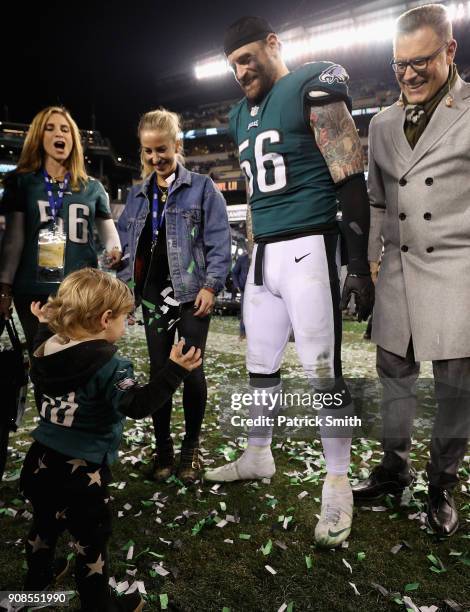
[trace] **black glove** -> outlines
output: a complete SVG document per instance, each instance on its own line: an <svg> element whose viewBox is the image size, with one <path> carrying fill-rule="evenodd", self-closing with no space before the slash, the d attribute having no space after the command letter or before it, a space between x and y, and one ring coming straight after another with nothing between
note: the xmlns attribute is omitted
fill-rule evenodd
<svg viewBox="0 0 470 612"><path fill-rule="evenodd" d="M348 274L344 284L340 306L341 310L347 309L350 299L354 294L356 308L355 312L359 322L367 320L373 310L375 295L375 288L370 275L364 275Z"/></svg>

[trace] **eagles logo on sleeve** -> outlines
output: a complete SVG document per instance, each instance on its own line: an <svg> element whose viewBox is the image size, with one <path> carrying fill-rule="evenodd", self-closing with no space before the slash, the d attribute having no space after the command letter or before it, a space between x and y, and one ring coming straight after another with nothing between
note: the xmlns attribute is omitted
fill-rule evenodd
<svg viewBox="0 0 470 612"><path fill-rule="evenodd" d="M349 76L345 69L340 65L334 64L322 71L318 78L320 82L332 85L332 84L337 83L347 83L349 79Z"/></svg>

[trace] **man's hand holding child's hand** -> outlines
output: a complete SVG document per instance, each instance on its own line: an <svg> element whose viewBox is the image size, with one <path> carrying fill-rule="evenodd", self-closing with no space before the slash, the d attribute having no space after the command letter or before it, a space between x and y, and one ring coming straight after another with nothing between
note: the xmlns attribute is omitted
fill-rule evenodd
<svg viewBox="0 0 470 612"><path fill-rule="evenodd" d="M170 355L170 359L175 362L182 367L190 371L194 370L202 364L201 351L199 348L197 349L193 346L183 355L183 350L185 343L182 339L175 345L173 345Z"/></svg>

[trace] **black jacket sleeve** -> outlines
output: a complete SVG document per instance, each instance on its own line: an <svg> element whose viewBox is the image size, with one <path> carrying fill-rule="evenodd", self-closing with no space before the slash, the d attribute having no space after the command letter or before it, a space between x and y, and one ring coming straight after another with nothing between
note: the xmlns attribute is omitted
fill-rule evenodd
<svg viewBox="0 0 470 612"><path fill-rule="evenodd" d="M127 389L122 389L123 393L119 400L118 409L124 415L134 419L140 419L151 415L160 409L169 400L180 384L190 372L173 361L168 359L166 366L159 371L146 385L135 385Z"/></svg>

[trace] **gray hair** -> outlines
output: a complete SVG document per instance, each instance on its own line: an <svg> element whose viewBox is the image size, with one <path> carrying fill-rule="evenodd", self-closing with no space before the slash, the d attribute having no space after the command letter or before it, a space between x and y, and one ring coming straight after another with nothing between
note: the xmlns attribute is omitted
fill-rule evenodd
<svg viewBox="0 0 470 612"><path fill-rule="evenodd" d="M441 4L427 4L408 10L397 18L395 35L410 34L423 27L431 27L441 40L447 42L452 39L452 24L446 7Z"/></svg>

